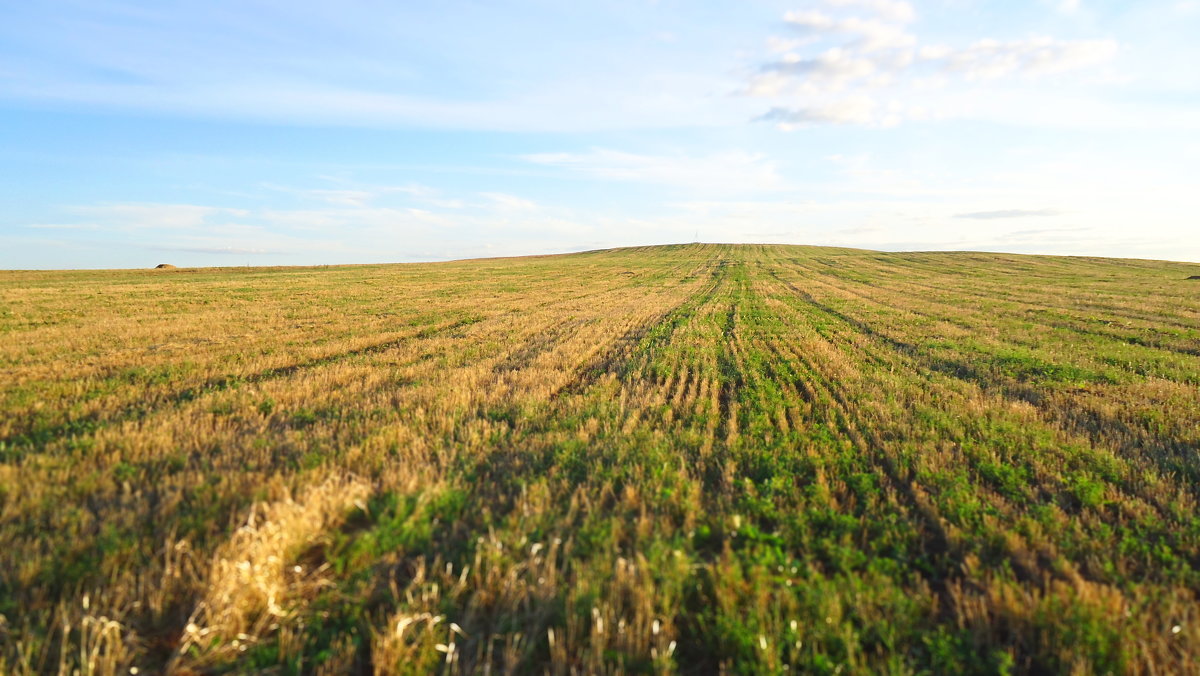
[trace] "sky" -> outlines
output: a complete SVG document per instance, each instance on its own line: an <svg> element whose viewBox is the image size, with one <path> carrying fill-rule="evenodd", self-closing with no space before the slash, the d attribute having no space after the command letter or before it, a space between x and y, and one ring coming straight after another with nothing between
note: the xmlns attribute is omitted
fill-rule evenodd
<svg viewBox="0 0 1200 676"><path fill-rule="evenodd" d="M730 0L514 0L362 1L256 0L49 0L6 4L0 24L0 268L142 268L165 262L183 266L373 263L535 254L690 241L814 244L886 250L975 250L1200 261L1200 0Z"/></svg>

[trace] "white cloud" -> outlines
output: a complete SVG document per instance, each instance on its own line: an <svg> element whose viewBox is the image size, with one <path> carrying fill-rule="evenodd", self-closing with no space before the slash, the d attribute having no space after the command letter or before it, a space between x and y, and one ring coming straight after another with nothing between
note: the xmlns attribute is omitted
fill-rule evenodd
<svg viewBox="0 0 1200 676"><path fill-rule="evenodd" d="M842 91L855 86L874 88L889 83L897 71L907 65L909 58L906 53L874 54L869 55L859 54L843 48L832 48L813 57L803 58L793 54L785 55L782 59L762 66L759 74L753 77L741 94L758 97L775 97L783 95L810 95Z"/></svg>
<svg viewBox="0 0 1200 676"><path fill-rule="evenodd" d="M772 122L785 131L804 126L816 124L883 124L882 120L877 118L879 106L869 97L859 96L814 106L794 108L775 107L762 116L757 120Z"/></svg>
<svg viewBox="0 0 1200 676"><path fill-rule="evenodd" d="M801 77L811 81L824 81L836 86L844 85L856 79L866 78L877 70L873 59L862 57L842 48L833 48L813 58L801 58L791 55L780 61L763 66L765 72Z"/></svg>
<svg viewBox="0 0 1200 676"><path fill-rule="evenodd" d="M493 192L487 192L480 195L488 200L494 208L509 211L533 211L538 209L538 205L533 201L508 194Z"/></svg>
<svg viewBox="0 0 1200 676"><path fill-rule="evenodd" d="M914 45L916 39L901 27L892 23L877 20L854 17L836 18L819 11L788 11L783 20L803 35L817 39L831 35L846 35L851 37L851 45L867 52Z"/></svg>
<svg viewBox="0 0 1200 676"><path fill-rule="evenodd" d="M1112 40L1063 41L1040 37L1025 40L1004 42L988 39L979 41L966 48L957 50L931 50L922 54L924 59L940 64L945 70L960 74L969 80L994 79L1012 74L1039 75L1065 72L1099 64L1111 59L1118 52L1118 44Z"/></svg>
<svg viewBox="0 0 1200 676"><path fill-rule="evenodd" d="M777 56L751 74L739 94L773 100L771 108L755 120L771 122L784 130L819 124L847 124L889 126L909 119L937 119L981 113L977 101L994 98L995 91L978 90L979 84L1013 78L1024 86L1024 104L1053 92L1034 90L1032 83L1039 78L1094 67L1111 60L1120 49L1114 40L1061 40L1049 37L1033 37L1015 40L980 39L964 47L921 43L907 31L907 24L915 19L915 12L908 3L885 0L825 0L827 9L868 9L877 16L871 19L833 14L820 10L788 11L783 22L801 34L795 39L770 38L766 47ZM977 89L957 88L950 94L930 95L934 92L947 91L956 83L973 85ZM1043 117L1054 112L1050 106L1035 106ZM840 44L830 47L829 41L841 38ZM959 93L970 92L965 101Z"/></svg>
<svg viewBox="0 0 1200 676"><path fill-rule="evenodd" d="M911 4L902 0L824 0L826 5L837 8L858 7L865 9L887 20L902 23L910 22L916 17L916 12Z"/></svg>

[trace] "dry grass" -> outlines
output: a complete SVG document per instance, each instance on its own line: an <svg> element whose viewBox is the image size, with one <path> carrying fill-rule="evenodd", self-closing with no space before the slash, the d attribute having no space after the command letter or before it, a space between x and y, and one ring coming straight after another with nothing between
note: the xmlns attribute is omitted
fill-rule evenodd
<svg viewBox="0 0 1200 676"><path fill-rule="evenodd" d="M291 629L299 614L296 610L330 584L328 563L310 570L297 561L301 552L315 543L325 532L338 524L353 507L364 509L369 485L344 477L312 487L297 501L286 494L280 501L253 504L245 524L218 548L208 569L206 585L200 601L190 616L170 665L174 668L184 663L190 668L231 660L258 643Z"/></svg>
<svg viewBox="0 0 1200 676"><path fill-rule="evenodd" d="M508 673L810 672L815 673L1186 673L1200 668L1200 489L1200 302L1185 279L1197 266L1156 262L969 254L891 254L818 248L694 245L430 265L129 272L0 273L0 563L0 673Z"/></svg>

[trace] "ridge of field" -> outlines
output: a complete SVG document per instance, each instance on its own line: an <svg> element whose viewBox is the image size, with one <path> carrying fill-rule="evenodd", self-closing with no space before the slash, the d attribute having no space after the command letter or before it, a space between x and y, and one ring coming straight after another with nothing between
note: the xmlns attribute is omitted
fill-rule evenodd
<svg viewBox="0 0 1200 676"><path fill-rule="evenodd" d="M887 253L818 247L696 244L609 250L559 256L380 266L0 273L0 673L329 673L1129 673L1200 672L1200 299L1199 264L973 253Z"/></svg>

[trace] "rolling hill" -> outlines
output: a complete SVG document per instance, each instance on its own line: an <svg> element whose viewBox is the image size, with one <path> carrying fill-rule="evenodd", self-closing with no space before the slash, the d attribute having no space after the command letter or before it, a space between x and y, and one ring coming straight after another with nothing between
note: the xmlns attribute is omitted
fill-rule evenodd
<svg viewBox="0 0 1200 676"><path fill-rule="evenodd" d="M1200 671L1200 286L1200 265L1155 261L969 253L891 253L814 247L698 244L418 265L0 273L0 673L210 673L260 671L280 673L716 673L1182 673Z"/></svg>

